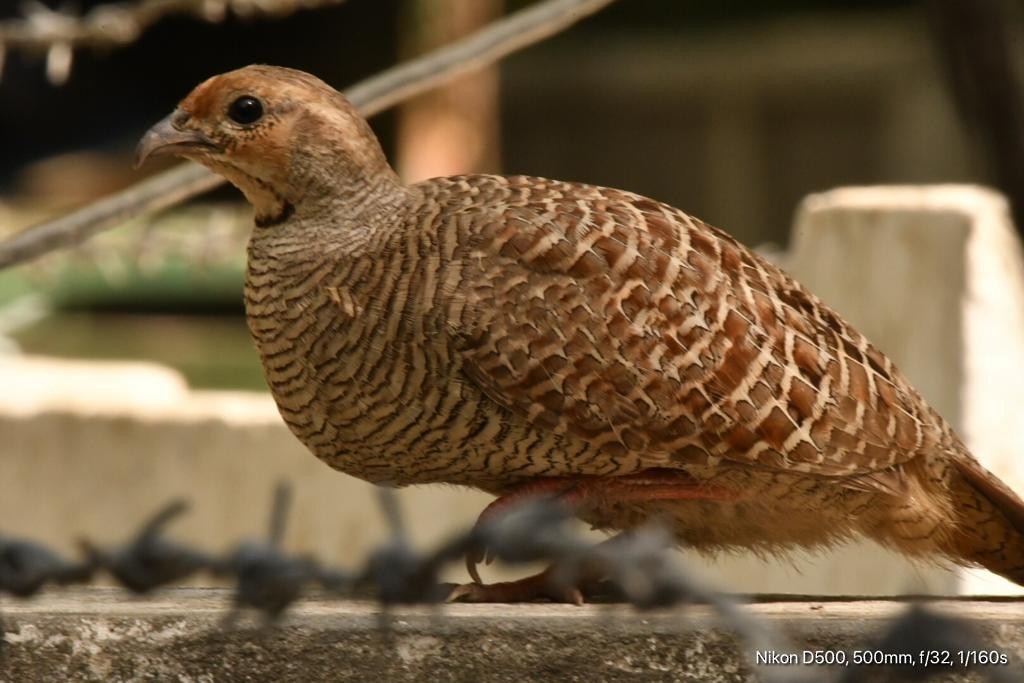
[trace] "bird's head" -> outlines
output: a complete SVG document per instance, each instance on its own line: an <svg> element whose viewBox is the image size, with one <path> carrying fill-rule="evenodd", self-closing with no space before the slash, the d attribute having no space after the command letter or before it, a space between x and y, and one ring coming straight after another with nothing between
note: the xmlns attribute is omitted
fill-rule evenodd
<svg viewBox="0 0 1024 683"><path fill-rule="evenodd" d="M342 203L365 203L368 195L398 182L369 126L341 94L318 79L304 72L278 67L254 65L212 77L195 88L170 115L152 127L139 142L136 152L136 166L150 157L165 154L181 156L203 164L238 187L255 207L257 224L267 225L279 222L297 210L310 212Z"/></svg>

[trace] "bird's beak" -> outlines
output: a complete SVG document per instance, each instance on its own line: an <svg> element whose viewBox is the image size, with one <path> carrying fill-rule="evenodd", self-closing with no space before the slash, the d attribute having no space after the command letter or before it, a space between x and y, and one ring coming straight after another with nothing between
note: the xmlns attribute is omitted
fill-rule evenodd
<svg viewBox="0 0 1024 683"><path fill-rule="evenodd" d="M134 166L138 169L149 157L170 154L180 154L201 149L214 149L215 145L201 133L192 130L176 128L172 123L177 113L173 113L149 129L141 139L136 148Z"/></svg>

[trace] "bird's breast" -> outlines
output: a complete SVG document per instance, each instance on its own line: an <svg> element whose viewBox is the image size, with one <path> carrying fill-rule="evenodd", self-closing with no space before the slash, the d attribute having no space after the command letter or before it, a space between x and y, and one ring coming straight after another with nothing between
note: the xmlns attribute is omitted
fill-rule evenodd
<svg viewBox="0 0 1024 683"><path fill-rule="evenodd" d="M459 433L472 428L477 411L474 392L458 380L458 362L422 298L438 274L410 266L408 255L393 249L371 257L348 258L313 252L301 258L283 259L278 248L273 258L251 248L245 291L246 312L251 333L260 354L267 383L285 422L309 449L334 467L368 480L407 483L423 480L441 456L452 459Z"/></svg>

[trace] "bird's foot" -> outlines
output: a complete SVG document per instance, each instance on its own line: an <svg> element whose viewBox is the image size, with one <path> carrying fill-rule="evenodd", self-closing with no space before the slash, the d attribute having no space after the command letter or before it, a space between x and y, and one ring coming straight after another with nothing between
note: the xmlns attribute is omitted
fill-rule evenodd
<svg viewBox="0 0 1024 683"><path fill-rule="evenodd" d="M584 595L580 587L573 585L566 585L554 577L551 567L543 572L516 581L487 584L476 582L456 586L447 597L446 602L489 603L512 603L531 602L542 600L579 605L584 604Z"/></svg>
<svg viewBox="0 0 1024 683"><path fill-rule="evenodd" d="M540 496L550 496L573 508L599 503L637 503L659 501L704 500L725 502L737 500L740 496L735 492L698 481L684 471L655 468L628 475L604 477L587 476L542 478L527 482L492 501L480 514L477 525L519 503ZM494 558L487 548L476 548L466 554L466 569L475 584L483 585L476 565L482 562L489 565Z"/></svg>
<svg viewBox="0 0 1024 683"><path fill-rule="evenodd" d="M576 478L559 477L539 479L525 483L492 501L479 515L475 525L478 528L487 521L505 513L518 504L546 496L571 504L567 497L577 482ZM494 558L488 547L476 547L466 553L465 562L467 572L475 584L483 585L477 566L481 562L490 565Z"/></svg>

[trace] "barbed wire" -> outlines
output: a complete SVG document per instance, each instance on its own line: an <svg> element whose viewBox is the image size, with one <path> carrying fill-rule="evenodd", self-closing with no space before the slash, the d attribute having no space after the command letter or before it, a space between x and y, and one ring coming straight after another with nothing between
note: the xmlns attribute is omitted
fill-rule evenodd
<svg viewBox="0 0 1024 683"><path fill-rule="evenodd" d="M161 509L124 545L103 548L83 540L79 559L68 560L39 543L0 535L0 592L24 599L58 587L90 583L103 572L133 594L143 595L203 573L233 581L233 600L223 624L230 627L243 609L261 613L266 624L276 624L292 605L311 592L336 599L372 596L382 608L381 628L388 631L388 610L399 605L441 605L454 587L439 580L441 569L470 555L485 551L507 565L550 562L549 580L562 589L601 577L597 593L648 611L701 603L711 607L724 627L736 635L749 667L768 683L801 683L826 680L847 683L881 680L879 666L850 666L831 679L822 676L819 668L803 671L762 665L752 654L759 651L798 652L780 631L744 608L736 599L710 587L687 569L673 550L675 541L665 527L654 523L596 544L579 538L569 527L572 511L555 499L539 498L519 504L502 515L490 516L423 553L412 549L393 491L380 488L380 502L391 536L370 553L361 567L344 568L325 565L312 557L283 551L290 489L280 484L275 492L267 537L243 542L221 557L171 540L165 534L168 525L188 509L184 501L175 500ZM983 650L985 645L962 620L915 605L890 625L871 646L891 655L919 658L921 652ZM891 666L889 680L927 680L949 674L951 666ZM1009 665L975 666L989 682L1006 683L1016 679ZM0 658L5 645L0 614Z"/></svg>
<svg viewBox="0 0 1024 683"><path fill-rule="evenodd" d="M0 79L2 77L5 52L10 49L40 51L46 54L46 74L51 83L57 85L65 83L70 74L76 48L109 48L127 45L138 40L145 31L166 17L177 15L191 16L209 23L223 22L230 14L245 18L263 15L279 17L301 10L340 4L346 0L137 0L99 5L83 15L77 15L69 8L51 9L38 0L22 0L22 17L0 22Z"/></svg>

